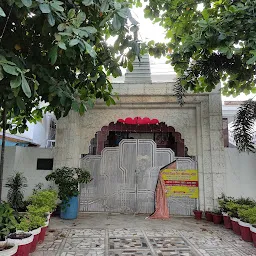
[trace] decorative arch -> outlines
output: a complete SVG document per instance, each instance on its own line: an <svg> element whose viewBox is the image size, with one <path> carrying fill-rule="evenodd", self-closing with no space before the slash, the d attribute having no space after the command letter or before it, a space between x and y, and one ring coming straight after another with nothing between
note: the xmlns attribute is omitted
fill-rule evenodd
<svg viewBox="0 0 256 256"><path fill-rule="evenodd" d="M131 122L126 124L125 119L119 119L116 123L114 122L109 123L109 125L102 127L100 131L96 132L95 137L91 140L90 149L90 154L96 155L100 155L102 151L105 147L105 143L110 135L114 132L149 133L155 133L153 134L162 133L166 133L171 135L173 139L173 144L171 148L175 153L177 157L185 157L185 147L184 140L179 132L175 131L174 127L168 125L164 122L160 122L156 119L149 119L147 124L142 124L137 121L140 120L147 120L144 118L137 117L133 119L129 118L127 119ZM160 145L162 144L158 144L158 147L164 147Z"/></svg>

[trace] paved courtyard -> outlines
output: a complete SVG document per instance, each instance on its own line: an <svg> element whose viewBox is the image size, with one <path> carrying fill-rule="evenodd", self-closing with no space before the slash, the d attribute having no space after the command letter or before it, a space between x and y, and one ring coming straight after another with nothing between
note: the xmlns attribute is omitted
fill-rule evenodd
<svg viewBox="0 0 256 256"><path fill-rule="evenodd" d="M134 215L94 213L88 214L81 214L77 220L71 221L65 221L58 218L52 218L48 232L44 242L38 246L37 250L32 256L120 256L212 256L256 256L256 250L251 243L242 241L240 237L234 234L231 230L227 230L221 225L215 225L206 221L197 221L192 218L173 217L169 220L151 220L145 219L147 215Z"/></svg>

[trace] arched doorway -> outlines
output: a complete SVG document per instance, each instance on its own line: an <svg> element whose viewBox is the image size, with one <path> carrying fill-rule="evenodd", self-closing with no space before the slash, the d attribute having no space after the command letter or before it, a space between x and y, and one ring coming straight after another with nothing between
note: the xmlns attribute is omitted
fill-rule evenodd
<svg viewBox="0 0 256 256"><path fill-rule="evenodd" d="M100 155L103 149L107 147L117 147L122 139L149 139L153 140L156 144L158 148L170 148L174 152L177 157L182 157L186 156L186 149L185 145L180 133L178 132L171 126L166 125L164 122L160 122L156 119L144 118L136 117L132 118L120 119L116 122L112 122L107 126L103 126L100 131L96 132L95 136L91 141L89 151L89 155ZM137 119L143 120L148 119L148 123L138 122ZM121 122L126 120L128 119L128 122Z"/></svg>
<svg viewBox="0 0 256 256"><path fill-rule="evenodd" d="M154 196L156 184L160 168L167 165L176 159L178 170L192 169L196 169L196 162L188 157L184 157L185 151L184 141L179 133L172 127L160 122L153 124L145 124L117 122L104 127L96 133L95 138L91 140L90 150L90 154L84 156L81 160L81 167L88 169L91 172L93 179L91 183L81 185L80 202L80 211L94 211L142 213L152 213L154 209ZM167 200L170 204L170 210L171 214L191 215L197 200L185 197L181 198L170 198Z"/></svg>

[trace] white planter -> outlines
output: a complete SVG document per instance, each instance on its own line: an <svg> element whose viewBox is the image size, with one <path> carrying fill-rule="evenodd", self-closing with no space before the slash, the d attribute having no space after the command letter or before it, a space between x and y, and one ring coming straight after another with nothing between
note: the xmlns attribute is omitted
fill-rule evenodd
<svg viewBox="0 0 256 256"><path fill-rule="evenodd" d="M38 228L34 230L30 231L28 232L34 235L34 236L39 234L41 231L41 227Z"/></svg>
<svg viewBox="0 0 256 256"><path fill-rule="evenodd" d="M26 234L30 234L30 237L22 239L14 239L8 238L7 241L9 243L11 243L19 245L24 245L28 244L32 242L34 238L34 235L30 233L24 232Z"/></svg>
<svg viewBox="0 0 256 256"><path fill-rule="evenodd" d="M250 229L251 225L252 224L244 222L240 220L238 222L240 226L245 227L249 227Z"/></svg>
<svg viewBox="0 0 256 256"><path fill-rule="evenodd" d="M48 227L49 225L49 221L48 219L45 223L44 227Z"/></svg>
<svg viewBox="0 0 256 256"><path fill-rule="evenodd" d="M6 243L6 241L0 241L0 247L4 246Z"/></svg>
<svg viewBox="0 0 256 256"><path fill-rule="evenodd" d="M18 249L18 245L13 243L8 243L8 245L12 246L10 249L2 251L0 251L0 256L11 256L15 255Z"/></svg>
<svg viewBox="0 0 256 256"><path fill-rule="evenodd" d="M239 222L239 219L237 218L231 218L233 217L229 218L232 220L230 221Z"/></svg>
<svg viewBox="0 0 256 256"><path fill-rule="evenodd" d="M252 232L256 234L256 227L250 226L251 233Z"/></svg>

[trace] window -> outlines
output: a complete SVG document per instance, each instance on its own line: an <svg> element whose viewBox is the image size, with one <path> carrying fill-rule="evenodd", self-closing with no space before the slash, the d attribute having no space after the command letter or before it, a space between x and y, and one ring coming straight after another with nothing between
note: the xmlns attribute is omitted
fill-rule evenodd
<svg viewBox="0 0 256 256"><path fill-rule="evenodd" d="M37 159L37 170L53 170L53 160L52 158L50 159Z"/></svg>

